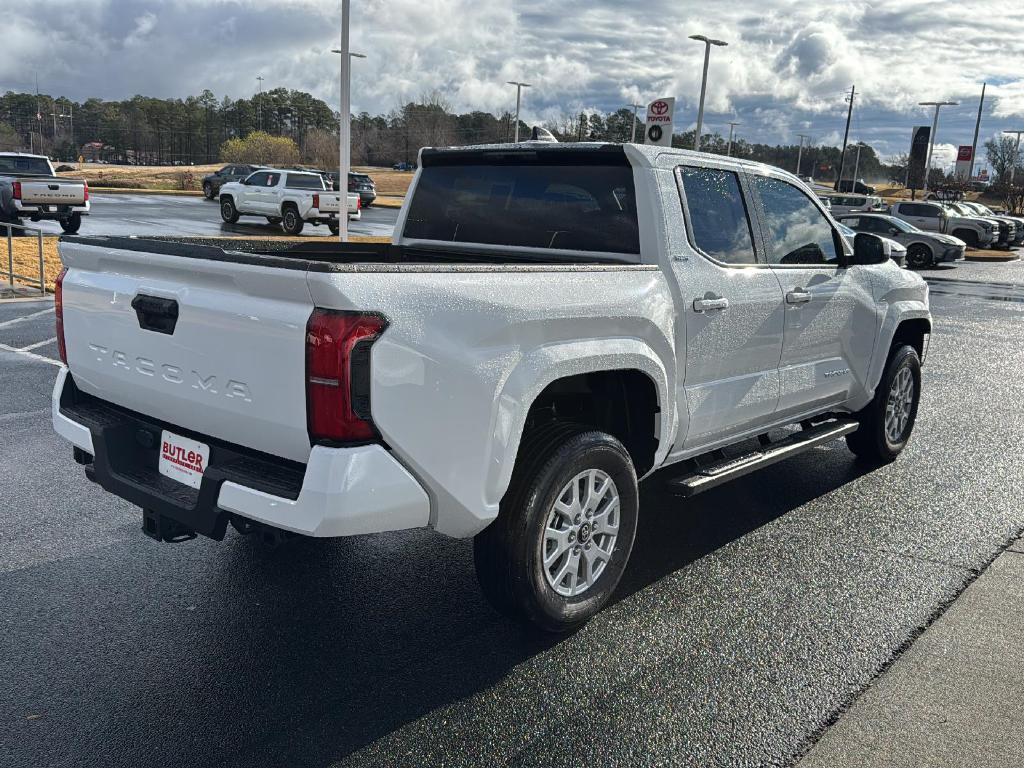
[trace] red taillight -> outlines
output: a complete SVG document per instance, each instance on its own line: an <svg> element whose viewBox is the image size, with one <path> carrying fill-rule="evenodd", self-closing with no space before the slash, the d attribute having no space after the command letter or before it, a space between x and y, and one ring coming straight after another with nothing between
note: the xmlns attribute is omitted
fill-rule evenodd
<svg viewBox="0 0 1024 768"><path fill-rule="evenodd" d="M84 201L88 201L89 199L89 192L88 183L84 181Z"/></svg>
<svg viewBox="0 0 1024 768"><path fill-rule="evenodd" d="M55 283L55 316L56 334L58 345L59 356L62 362L67 366L67 357L64 330L62 296L62 286L67 270L66 266L61 271L57 277Z"/></svg>
<svg viewBox="0 0 1024 768"><path fill-rule="evenodd" d="M314 194L313 197L313 208L318 209L319 209L320 205L320 201L319 194Z"/></svg>
<svg viewBox="0 0 1024 768"><path fill-rule="evenodd" d="M373 439L376 434L369 411L369 346L386 329L387 323L381 316L321 309L315 309L306 326L306 382L308 430L311 442L325 441L338 442L363 441Z"/></svg>
<svg viewBox="0 0 1024 768"><path fill-rule="evenodd" d="M357 196L357 210L361 209L361 196Z"/></svg>
<svg viewBox="0 0 1024 768"><path fill-rule="evenodd" d="M14 181L12 185L12 191L13 199L22 199L22 185L20 181Z"/></svg>

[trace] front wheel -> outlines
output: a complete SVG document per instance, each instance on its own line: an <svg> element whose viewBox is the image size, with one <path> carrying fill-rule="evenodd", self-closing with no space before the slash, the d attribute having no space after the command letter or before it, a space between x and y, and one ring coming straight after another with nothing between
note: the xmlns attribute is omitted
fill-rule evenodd
<svg viewBox="0 0 1024 768"><path fill-rule="evenodd" d="M916 269L922 269L934 264L934 258L932 252L926 245L920 244L914 244L908 249L907 256L907 263L909 267Z"/></svg>
<svg viewBox="0 0 1024 768"><path fill-rule="evenodd" d="M857 415L860 424L857 430L846 436L849 449L860 458L871 462L888 463L896 459L909 442L916 421L921 389L921 367L917 351L909 345L903 345L893 351L872 402Z"/></svg>
<svg viewBox="0 0 1024 768"><path fill-rule="evenodd" d="M608 433L553 423L524 438L510 485L503 499L497 519L474 539L474 558L478 579L485 595L500 612L550 632L568 632L582 625L604 606L618 585L631 553L636 530L638 510L637 478L631 458L621 443Z"/></svg>
<svg viewBox="0 0 1024 768"><path fill-rule="evenodd" d="M239 218L239 214L231 197L223 197L221 200L221 208L220 210L223 221L230 224L238 223Z"/></svg>

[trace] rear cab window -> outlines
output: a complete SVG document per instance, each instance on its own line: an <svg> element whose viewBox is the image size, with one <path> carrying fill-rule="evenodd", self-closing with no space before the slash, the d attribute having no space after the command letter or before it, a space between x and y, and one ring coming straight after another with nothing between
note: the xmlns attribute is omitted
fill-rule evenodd
<svg viewBox="0 0 1024 768"><path fill-rule="evenodd" d="M407 213L403 238L451 243L473 243L518 248L640 255L639 231L632 169L620 147L602 148L589 152L549 150L437 151L423 153L423 167Z"/></svg>
<svg viewBox="0 0 1024 768"><path fill-rule="evenodd" d="M0 173L15 175L40 175L51 176L51 171L50 164L45 158L41 158L15 155L16 156L0 156Z"/></svg>
<svg viewBox="0 0 1024 768"><path fill-rule="evenodd" d="M319 175L307 174L292 174L290 173L286 175L285 187L295 189L307 189L321 191L325 189L323 178Z"/></svg>

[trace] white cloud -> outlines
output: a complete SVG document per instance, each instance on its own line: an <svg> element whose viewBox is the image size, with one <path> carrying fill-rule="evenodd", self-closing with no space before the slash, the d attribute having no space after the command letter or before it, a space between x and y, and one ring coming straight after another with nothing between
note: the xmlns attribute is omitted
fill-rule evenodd
<svg viewBox="0 0 1024 768"><path fill-rule="evenodd" d="M943 110L938 139L948 144L969 143L981 81L990 82L985 131L1016 127L1024 118L1024 12L1004 0L850 2L747 0L711 4L694 0L655 0L627 4L617 0L366 0L353 4L352 48L369 56L354 63L353 107L377 114L438 88L456 109L499 111L514 107L515 90L504 81L523 78L535 86L524 92L524 119L551 119L588 109L613 110L631 102L675 94L680 126L695 122L704 47L687 36L698 32L729 41L728 47L712 49L705 124L714 131L737 119L748 141L796 141L796 133L810 133L817 144L841 134L845 118L844 92L855 82L858 92L851 138L870 141L882 155L905 150L912 125L931 123L931 115L916 102L937 99L958 100L963 106ZM267 88L282 86L310 91L334 105L338 100L337 58L327 52L337 44L339 21L336 2L303 0L75 0L76 14L68 14L65 0L35 0L30 11L5 18L5 56L0 57L0 89L31 90L24 73L39 71L41 89L81 99L91 95L123 99L136 93L178 98L206 88L235 97L252 95L260 73Z"/></svg>

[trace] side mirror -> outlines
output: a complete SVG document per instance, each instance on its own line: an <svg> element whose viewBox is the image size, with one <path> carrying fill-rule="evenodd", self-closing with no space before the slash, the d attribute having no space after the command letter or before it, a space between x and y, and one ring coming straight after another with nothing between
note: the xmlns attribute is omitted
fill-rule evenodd
<svg viewBox="0 0 1024 768"><path fill-rule="evenodd" d="M854 253L849 262L850 265L869 265L885 263L891 256L891 248L887 242L876 236L866 233L858 233L854 239Z"/></svg>

